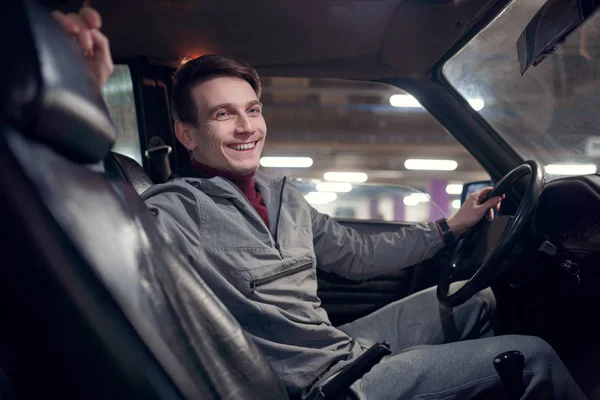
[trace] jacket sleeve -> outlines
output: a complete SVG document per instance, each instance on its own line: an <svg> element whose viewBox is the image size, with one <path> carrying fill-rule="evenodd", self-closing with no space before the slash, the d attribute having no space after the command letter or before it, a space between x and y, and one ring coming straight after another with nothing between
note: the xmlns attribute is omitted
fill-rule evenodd
<svg viewBox="0 0 600 400"><path fill-rule="evenodd" d="M349 279L361 280L395 272L403 268L411 266L431 257L444 247L443 239L434 223L419 223L412 227L401 228L394 232L386 232L375 234L362 234L351 228L344 227L328 216L317 211L310 207L312 223L313 241L318 267L326 272L332 272Z"/></svg>

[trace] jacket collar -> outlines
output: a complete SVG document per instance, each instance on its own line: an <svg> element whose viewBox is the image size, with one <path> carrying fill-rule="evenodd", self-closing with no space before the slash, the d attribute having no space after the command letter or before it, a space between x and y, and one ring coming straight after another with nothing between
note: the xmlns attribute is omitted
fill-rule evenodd
<svg viewBox="0 0 600 400"><path fill-rule="evenodd" d="M243 195L234 183L225 178L218 176L211 178L206 178L195 168L176 170L169 178L169 180L178 179L182 179L203 192L210 196L215 197L240 200ZM267 176L261 171L257 170L254 178L259 192L262 196L269 214L270 230L275 236L277 231L277 223L281 206L281 201L282 193L286 178L273 179Z"/></svg>
<svg viewBox="0 0 600 400"><path fill-rule="evenodd" d="M226 178L220 176L216 176L211 178L207 178L195 168L187 168L175 170L167 180L194 178L194 181L201 181L205 184L207 189L211 189L211 185L216 189L224 189L221 185L222 182L226 182L230 185L230 181ZM261 170L257 170L254 177L257 184L261 189L263 188L269 190L276 189L280 183L285 179L281 178L271 178L264 174ZM263 192L260 193L264 196Z"/></svg>

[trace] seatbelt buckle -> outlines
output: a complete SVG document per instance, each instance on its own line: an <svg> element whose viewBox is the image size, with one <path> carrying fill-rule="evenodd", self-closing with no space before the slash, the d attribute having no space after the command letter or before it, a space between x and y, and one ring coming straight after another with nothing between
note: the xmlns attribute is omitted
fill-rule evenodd
<svg viewBox="0 0 600 400"><path fill-rule="evenodd" d="M302 397L302 400L327 400L340 399L347 394L351 385L366 374L384 357L391 354L390 345L385 341L373 345L331 379L320 385L315 385L306 395Z"/></svg>

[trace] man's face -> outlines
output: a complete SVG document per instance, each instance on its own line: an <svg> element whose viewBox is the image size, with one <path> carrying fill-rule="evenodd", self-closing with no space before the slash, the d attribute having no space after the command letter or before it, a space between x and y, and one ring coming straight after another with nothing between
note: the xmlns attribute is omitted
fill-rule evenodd
<svg viewBox="0 0 600 400"><path fill-rule="evenodd" d="M231 77L216 77L201 83L194 87L191 93L197 107L198 121L197 127L189 127L196 146L185 146L193 151L194 158L206 165L221 170L240 175L246 175L256 170L259 166L259 162L267 130L265 121L262 115L262 106L250 84L242 79Z"/></svg>

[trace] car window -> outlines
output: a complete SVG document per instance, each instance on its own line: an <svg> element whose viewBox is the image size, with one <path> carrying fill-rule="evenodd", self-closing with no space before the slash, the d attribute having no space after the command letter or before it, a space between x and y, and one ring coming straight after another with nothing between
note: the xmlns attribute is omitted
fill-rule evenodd
<svg viewBox="0 0 600 400"><path fill-rule="evenodd" d="M134 97L132 80L130 70L128 65L121 64L116 66L106 85L102 88L102 93L117 131L117 140L113 148L113 151L126 155L134 159L142 165L142 158Z"/></svg>
<svg viewBox="0 0 600 400"><path fill-rule="evenodd" d="M268 134L261 161L262 170L269 175L278 176L286 175L304 193L307 200L318 210L335 217L397 221L426 221L453 214L459 205L462 186L465 182L488 180L489 176L469 153L409 94L393 86L372 82L332 79L263 77L263 93L264 115L267 122Z"/></svg>
<svg viewBox="0 0 600 400"><path fill-rule="evenodd" d="M444 65L443 72L448 81L466 98L479 100L481 107L476 111L525 159L535 159L544 165L547 180L573 175L592 174L597 172L600 144L598 129L600 114L596 105L600 99L600 52L600 13L596 12L581 26L572 32L553 54L540 64L529 69L525 75L521 76L516 43L525 27L544 4L546 0L515 0L495 19Z"/></svg>

